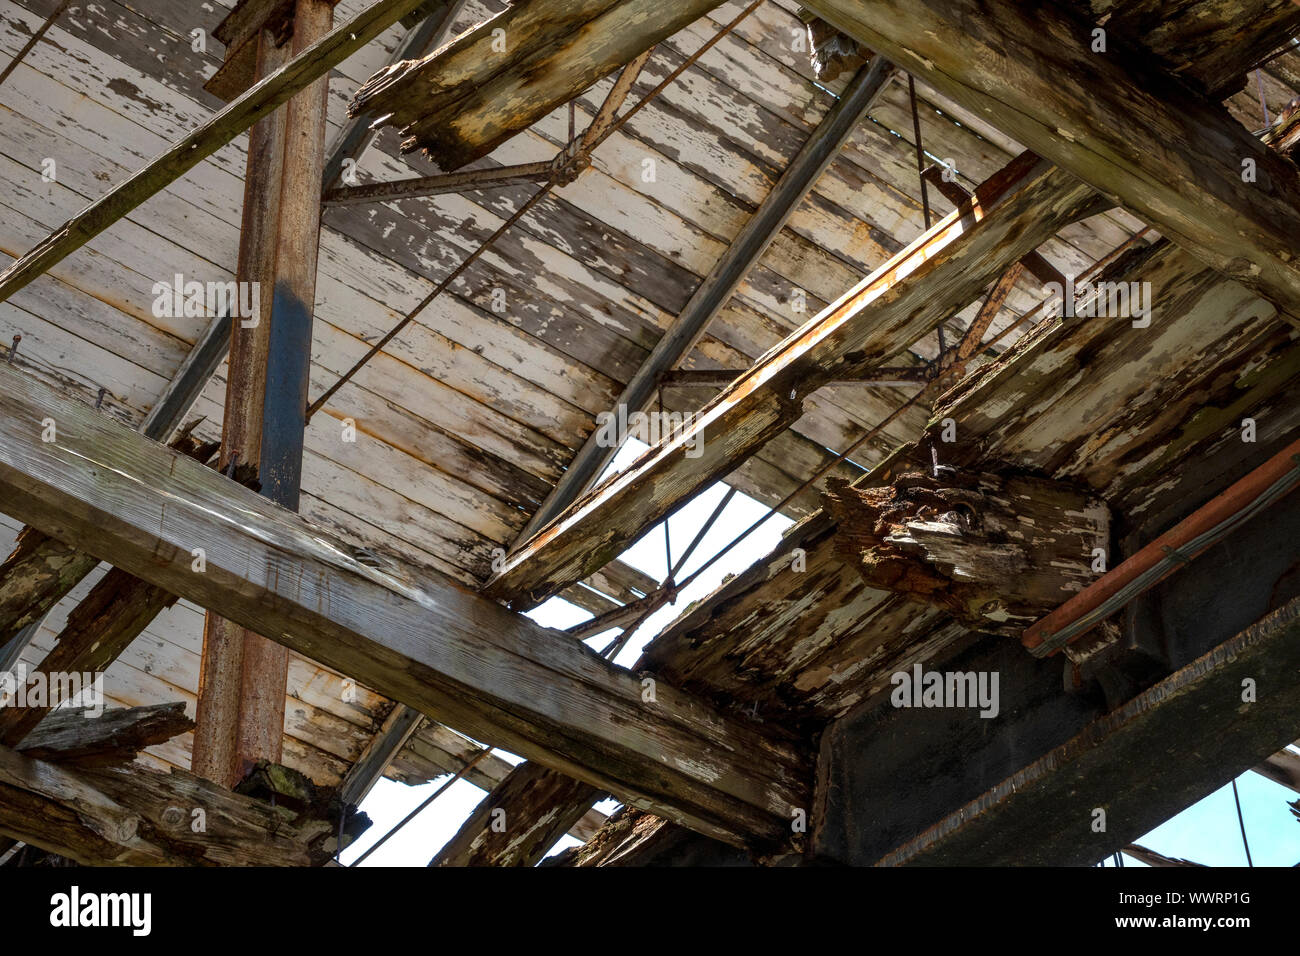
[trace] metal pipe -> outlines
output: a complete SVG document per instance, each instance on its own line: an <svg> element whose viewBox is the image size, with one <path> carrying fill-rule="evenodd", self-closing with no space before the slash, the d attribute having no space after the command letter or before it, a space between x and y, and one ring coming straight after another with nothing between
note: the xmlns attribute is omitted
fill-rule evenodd
<svg viewBox="0 0 1300 956"><path fill-rule="evenodd" d="M1037 656L1049 656L1170 574L1300 484L1300 440L1296 441L1172 528L1027 629L1021 643Z"/></svg>
<svg viewBox="0 0 1300 956"><path fill-rule="evenodd" d="M532 163L412 178L355 186L344 186L328 190L321 199L324 206L336 206L424 197L483 189L504 187L549 179L556 170L552 161L541 161Z"/></svg>

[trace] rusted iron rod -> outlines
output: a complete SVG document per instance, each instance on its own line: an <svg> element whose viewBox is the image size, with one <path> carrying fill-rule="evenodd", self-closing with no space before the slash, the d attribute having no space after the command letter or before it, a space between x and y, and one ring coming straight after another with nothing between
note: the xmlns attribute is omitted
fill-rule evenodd
<svg viewBox="0 0 1300 956"><path fill-rule="evenodd" d="M1150 588L1300 484L1300 440L1296 441L1172 528L1024 631L1021 643L1037 657L1050 655Z"/></svg>
<svg viewBox="0 0 1300 956"><path fill-rule="evenodd" d="M1 86L31 50L43 37L68 7L72 0L62 0L58 7L48 16L44 22L33 34L0 74L0 84Z"/></svg>
<svg viewBox="0 0 1300 956"><path fill-rule="evenodd" d="M321 199L324 206L341 206L372 202L384 202L398 199L417 198L489 188L498 188L530 182L545 181L552 175L554 168L551 160L502 167L402 179L393 181L354 186L344 186L328 190Z"/></svg>
<svg viewBox="0 0 1300 956"><path fill-rule="evenodd" d="M881 367L870 369L862 378L848 377L829 383L827 387L839 385L853 385L882 387L924 384L932 377L927 366L918 365L911 367ZM717 388L729 386L741 375L747 373L748 369L741 370L723 369L669 369L658 374L657 383L664 387L703 387Z"/></svg>

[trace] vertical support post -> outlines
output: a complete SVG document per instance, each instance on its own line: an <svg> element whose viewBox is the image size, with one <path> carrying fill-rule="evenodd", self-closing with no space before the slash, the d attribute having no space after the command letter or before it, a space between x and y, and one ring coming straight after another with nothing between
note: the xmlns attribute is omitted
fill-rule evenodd
<svg viewBox="0 0 1300 956"><path fill-rule="evenodd" d="M311 348L311 333L320 222L319 189L324 163L328 77L321 77L254 126L250 133L238 275L239 281L258 283L259 311L257 323L233 322L220 465L256 464L263 495L295 511L298 505ZM206 616L192 769L221 785L232 786L257 759L280 761L288 664L288 649L210 612ZM257 41L257 79L265 78L328 32L332 24L332 0L296 0L292 39L277 47L274 31L262 28Z"/></svg>

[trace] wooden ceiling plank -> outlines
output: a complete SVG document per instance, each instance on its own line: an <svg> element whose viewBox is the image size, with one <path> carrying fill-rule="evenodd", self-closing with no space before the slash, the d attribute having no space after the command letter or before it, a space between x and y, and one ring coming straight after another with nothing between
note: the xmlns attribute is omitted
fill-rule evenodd
<svg viewBox="0 0 1300 956"><path fill-rule="evenodd" d="M169 185L333 67L421 4L422 0L376 0L352 20L338 27L288 62L274 74L261 81L173 145L151 163L88 206L0 274L0 302L4 300Z"/></svg>

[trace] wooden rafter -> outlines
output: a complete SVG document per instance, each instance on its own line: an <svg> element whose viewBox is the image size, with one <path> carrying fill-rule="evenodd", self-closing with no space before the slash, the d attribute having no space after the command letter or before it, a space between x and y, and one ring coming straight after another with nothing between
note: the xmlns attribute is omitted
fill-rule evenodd
<svg viewBox="0 0 1300 956"><path fill-rule="evenodd" d="M526 762L516 767L475 809L457 832L430 862L429 866L535 866L558 839L572 828L602 796L598 789L532 762Z"/></svg>
<svg viewBox="0 0 1300 956"><path fill-rule="evenodd" d="M485 588L486 594L531 607L612 559L655 522L674 512L704 487L731 471L801 416L801 400L838 376L839 369L887 362L972 300L1010 264L1049 238L1091 201L1092 189L1027 153L980 187L972 201L955 211L774 349L700 411L689 423L652 448L627 470L594 489L508 557L504 568Z"/></svg>
<svg viewBox="0 0 1300 956"><path fill-rule="evenodd" d="M1196 95L1119 47L1103 54L1092 52L1092 25L1053 5L957 0L940 8L920 0L886 3L875 0L810 0L809 7L844 31L933 84L936 89L990 121L1008 135L1112 197L1211 266L1261 292L1300 322L1300 260L1295 253L1295 237L1300 234L1300 170L1263 145L1219 105ZM1289 7L1288 22L1300 22L1300 9L1288 0L1273 0L1269 8Z"/></svg>
<svg viewBox="0 0 1300 956"><path fill-rule="evenodd" d="M804 755L775 728L760 731L659 682L655 685L605 662L587 648L442 580L395 576L364 565L322 531L200 464L146 440L6 365L0 369L0 502L19 519L75 537L92 553L111 558L117 566L208 608L482 740L572 775L700 830L735 842L787 840L792 811L807 800L808 773ZM41 442L39 423L49 417L59 422L58 442ZM205 548L204 571L194 570L193 549Z"/></svg>
<svg viewBox="0 0 1300 956"><path fill-rule="evenodd" d="M357 93L349 110L353 115L381 116L386 124L401 127L405 152L424 147L443 170L452 171L491 152L494 147L581 93L591 85L718 5L719 0L693 0L667 5L655 0L535 0L512 6L422 60L390 66L370 79Z"/></svg>

